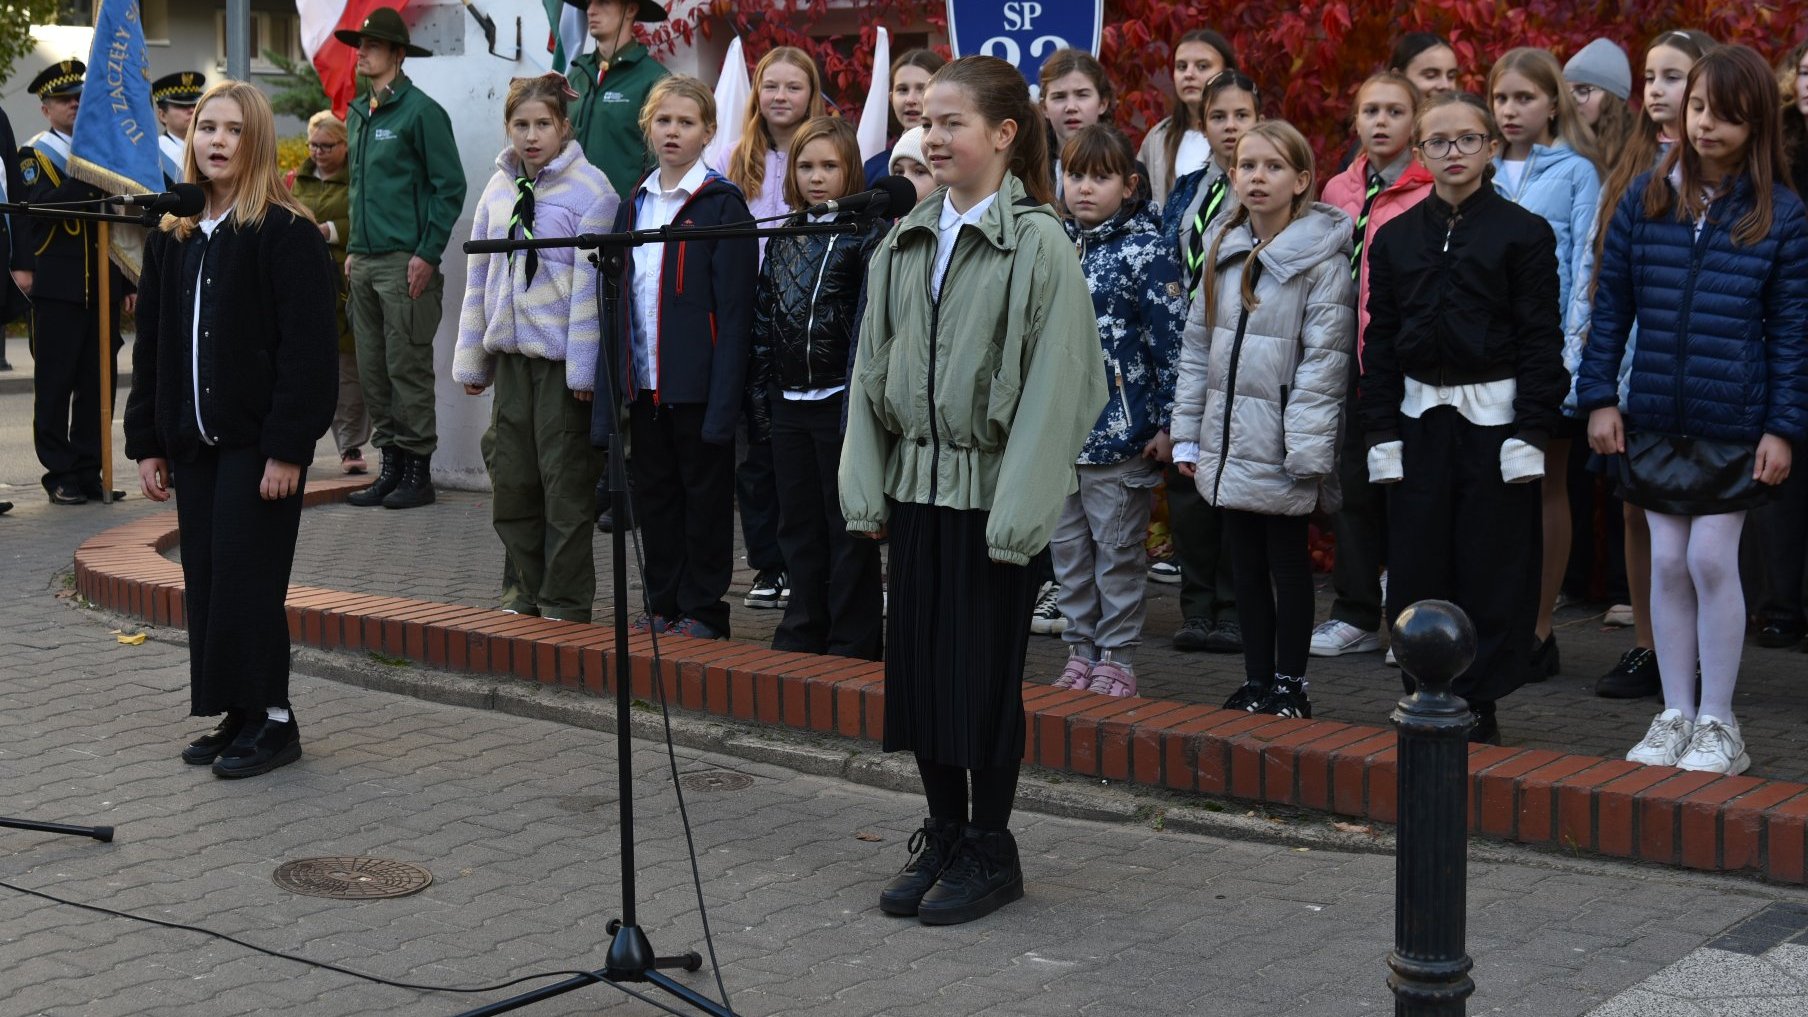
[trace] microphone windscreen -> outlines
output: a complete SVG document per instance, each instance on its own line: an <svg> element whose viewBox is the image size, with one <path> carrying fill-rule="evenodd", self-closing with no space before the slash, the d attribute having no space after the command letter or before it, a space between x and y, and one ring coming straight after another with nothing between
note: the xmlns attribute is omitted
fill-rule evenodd
<svg viewBox="0 0 1808 1017"><path fill-rule="evenodd" d="M175 203L168 211L176 217L187 217L201 214L206 206L206 193L199 185L187 182L180 182L173 185L170 192L175 196Z"/></svg>
<svg viewBox="0 0 1808 1017"><path fill-rule="evenodd" d="M875 182L874 189L884 192L887 198L877 212L896 218L904 215L919 202L915 186L909 179L895 175L888 175Z"/></svg>

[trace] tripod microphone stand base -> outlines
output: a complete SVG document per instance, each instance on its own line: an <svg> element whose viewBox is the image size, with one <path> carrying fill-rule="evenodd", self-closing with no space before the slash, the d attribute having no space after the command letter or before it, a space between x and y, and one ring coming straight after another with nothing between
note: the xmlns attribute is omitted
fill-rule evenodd
<svg viewBox="0 0 1808 1017"><path fill-rule="evenodd" d="M113 840L114 828L110 826L83 826L40 822L0 817L0 827L14 828L42 832L90 837L102 842L109 842Z"/></svg>
<svg viewBox="0 0 1808 1017"><path fill-rule="evenodd" d="M702 957L694 951L671 957L656 957L642 928L615 920L610 921L608 928L613 937L606 959L608 966L600 970L576 976L482 1007L461 1013L456 1017L488 1017L533 1004L545 999L601 982L621 986L631 983L643 983L662 990L710 1017L738 1017L733 1010L660 973L660 969L678 968L694 972L702 967Z"/></svg>

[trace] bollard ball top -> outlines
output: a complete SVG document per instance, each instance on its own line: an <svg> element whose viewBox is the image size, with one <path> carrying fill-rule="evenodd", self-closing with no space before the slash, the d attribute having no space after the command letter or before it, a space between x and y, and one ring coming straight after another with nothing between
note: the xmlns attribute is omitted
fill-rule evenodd
<svg viewBox="0 0 1808 1017"><path fill-rule="evenodd" d="M1404 670L1428 690L1445 690L1472 665L1477 652L1477 635L1472 621L1460 607L1445 600L1425 600L1414 603L1401 612L1392 626L1392 645L1396 658Z"/></svg>

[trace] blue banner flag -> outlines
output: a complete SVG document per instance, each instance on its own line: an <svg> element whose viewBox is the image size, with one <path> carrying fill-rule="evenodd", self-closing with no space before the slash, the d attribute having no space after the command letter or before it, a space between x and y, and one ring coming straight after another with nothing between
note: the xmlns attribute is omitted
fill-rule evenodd
<svg viewBox="0 0 1808 1017"><path fill-rule="evenodd" d="M157 138L159 132L150 95L151 76L141 20L139 0L100 0L84 89L72 137L69 162L72 175L115 195L163 191L164 183Z"/></svg>
<svg viewBox="0 0 1808 1017"><path fill-rule="evenodd" d="M1027 78L1034 96L1038 93L1039 70L1048 57L1060 49L1074 48L1097 56L1101 42L1104 0L947 0L947 25L953 56L984 55L999 57L1016 66Z"/></svg>

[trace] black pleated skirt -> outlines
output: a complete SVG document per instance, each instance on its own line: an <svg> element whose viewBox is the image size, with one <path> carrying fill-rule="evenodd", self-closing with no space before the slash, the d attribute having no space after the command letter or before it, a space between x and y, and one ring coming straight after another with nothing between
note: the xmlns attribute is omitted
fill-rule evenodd
<svg viewBox="0 0 1808 1017"><path fill-rule="evenodd" d="M1037 590L1037 560L1024 567L992 562L985 537L988 512L894 502L890 518L890 592L885 679L884 750L908 750L941 764L973 769L1012 765L1020 762L1026 744L1022 681L1031 611Z"/></svg>

